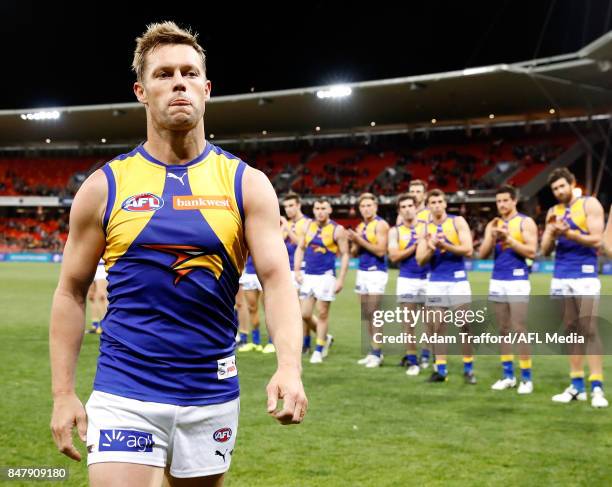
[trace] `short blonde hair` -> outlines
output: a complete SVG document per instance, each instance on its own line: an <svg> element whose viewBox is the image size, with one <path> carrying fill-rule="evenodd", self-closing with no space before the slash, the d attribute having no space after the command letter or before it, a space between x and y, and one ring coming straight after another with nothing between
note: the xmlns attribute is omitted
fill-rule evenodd
<svg viewBox="0 0 612 487"><path fill-rule="evenodd" d="M193 47L201 57L205 74L206 70L206 58L204 49L199 44L197 40L197 33L192 33L189 28L185 29L180 28L175 22L169 21L149 24L146 31L142 35L136 39L136 47L132 64L132 68L136 75L138 81L142 81L145 69L146 55L161 45L179 44L186 45Z"/></svg>
<svg viewBox="0 0 612 487"><path fill-rule="evenodd" d="M363 200L368 199L372 200L376 205L378 203L377 198L374 194L369 192L365 192L360 195L358 199L358 203L360 204Z"/></svg>

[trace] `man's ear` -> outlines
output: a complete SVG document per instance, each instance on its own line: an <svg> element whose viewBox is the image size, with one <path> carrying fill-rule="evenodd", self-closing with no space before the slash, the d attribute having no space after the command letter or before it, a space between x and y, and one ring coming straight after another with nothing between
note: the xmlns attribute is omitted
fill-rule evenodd
<svg viewBox="0 0 612 487"><path fill-rule="evenodd" d="M143 84L142 83L138 81L134 83L133 88L134 93L136 97L139 102L146 105L147 103L147 98L145 89Z"/></svg>
<svg viewBox="0 0 612 487"><path fill-rule="evenodd" d="M207 80L205 84L205 99L206 101L210 100L212 87L210 80Z"/></svg>

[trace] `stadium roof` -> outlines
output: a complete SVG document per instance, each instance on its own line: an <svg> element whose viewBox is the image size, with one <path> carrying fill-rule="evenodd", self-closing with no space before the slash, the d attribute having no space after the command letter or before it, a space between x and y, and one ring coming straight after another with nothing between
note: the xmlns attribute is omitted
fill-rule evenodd
<svg viewBox="0 0 612 487"><path fill-rule="evenodd" d="M612 30L576 53L510 64L501 64L441 73L347 84L352 95L341 98L319 98L316 93L327 88L321 86L287 90L214 97L208 102L206 119L207 133L223 139L290 137L321 135L356 130L380 131L391 128L406 129L432 125L434 118L437 126L559 117L589 116L609 112L612 108ZM23 116L41 109L0 110L0 145L6 147L44 144L46 138L54 143L97 144L103 138L109 143L131 143L145 139L145 109L137 103L48 108L44 110L61 112L58 120L24 120Z"/></svg>

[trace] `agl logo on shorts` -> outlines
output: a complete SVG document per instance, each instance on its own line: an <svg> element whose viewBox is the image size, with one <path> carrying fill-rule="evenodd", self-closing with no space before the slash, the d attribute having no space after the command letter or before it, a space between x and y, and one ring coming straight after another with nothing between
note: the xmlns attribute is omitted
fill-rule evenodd
<svg viewBox="0 0 612 487"><path fill-rule="evenodd" d="M131 196L123 202L121 208L126 211L139 212L155 211L163 207L164 203L162 198L152 193L143 193L137 195Z"/></svg>
<svg viewBox="0 0 612 487"><path fill-rule="evenodd" d="M98 449L99 452L106 451L141 452L152 452L152 448L154 444L152 434L140 431L119 429L102 429L100 432L100 439Z"/></svg>
<svg viewBox="0 0 612 487"><path fill-rule="evenodd" d="M232 430L229 428L223 428L216 430L213 434L213 438L216 442L223 443L227 442L231 438L232 434Z"/></svg>

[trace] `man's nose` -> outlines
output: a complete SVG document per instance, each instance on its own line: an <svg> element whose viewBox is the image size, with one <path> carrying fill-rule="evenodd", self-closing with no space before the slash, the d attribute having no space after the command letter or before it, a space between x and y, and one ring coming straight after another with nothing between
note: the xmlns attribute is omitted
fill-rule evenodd
<svg viewBox="0 0 612 487"><path fill-rule="evenodd" d="M183 76L179 69L174 73L173 80L173 91L185 91L186 89L186 84Z"/></svg>

